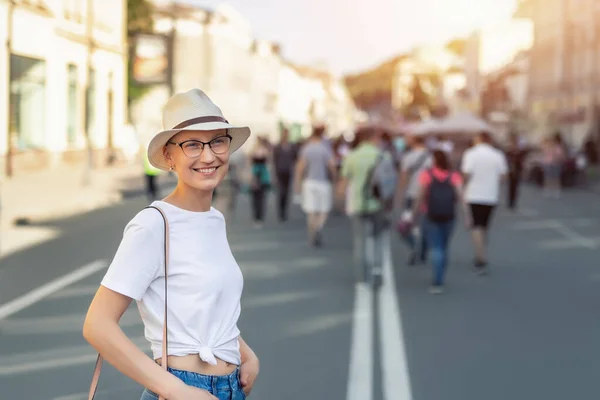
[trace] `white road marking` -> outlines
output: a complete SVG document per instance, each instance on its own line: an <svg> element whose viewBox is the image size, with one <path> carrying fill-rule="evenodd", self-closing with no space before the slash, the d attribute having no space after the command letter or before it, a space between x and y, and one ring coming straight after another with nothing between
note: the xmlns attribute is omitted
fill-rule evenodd
<svg viewBox="0 0 600 400"><path fill-rule="evenodd" d="M55 316L44 317L10 318L0 322L0 334L5 335L30 335L51 334L80 332L82 328L85 317L85 313L74 313ZM136 307L129 307L119 321L120 327L129 327L141 325L142 321Z"/></svg>
<svg viewBox="0 0 600 400"><path fill-rule="evenodd" d="M578 240L567 239L551 240L544 241L539 244L539 247L546 249L566 249L583 248L581 247L594 249L600 247L600 237L594 237L592 238L587 238L588 243L583 243Z"/></svg>
<svg viewBox="0 0 600 400"><path fill-rule="evenodd" d="M538 230L551 229L555 228L557 221L553 220L545 219L547 220L531 221L519 222L514 224L512 228L514 230L524 231L531 230Z"/></svg>
<svg viewBox="0 0 600 400"><path fill-rule="evenodd" d="M0 320L16 313L38 302L51 294L60 290L101 270L107 268L108 264L105 260L96 260L73 271L61 277L47 283L33 290L28 293L5 304L0 307Z"/></svg>
<svg viewBox="0 0 600 400"><path fill-rule="evenodd" d="M310 318L298 320L288 325L285 329L287 336L292 337L297 337L309 335L313 335L320 332L332 330L334 328L343 325L349 325L353 320L353 314L347 312L342 313L337 313L322 315Z"/></svg>
<svg viewBox="0 0 600 400"><path fill-rule="evenodd" d="M545 219L545 220L525 222L521 222L514 225L513 230L525 231L536 230L552 230L562 235L565 239L553 240L547 240L540 243L539 246L545 249L555 249L578 248L597 249L600 245L597 238L589 238L577 232L558 220L552 219ZM580 220L573 221L580 224L581 220Z"/></svg>
<svg viewBox="0 0 600 400"><path fill-rule="evenodd" d="M243 309L287 304L315 298L327 294L320 291L297 291L295 292L288 292L254 296L250 296L242 300L242 307Z"/></svg>
<svg viewBox="0 0 600 400"><path fill-rule="evenodd" d="M557 223L554 229L562 234L572 242L577 244L581 247L589 248L590 249L594 249L598 247L598 244L593 240L582 235L575 231L558 221L556 221Z"/></svg>
<svg viewBox="0 0 600 400"><path fill-rule="evenodd" d="M91 285L78 286L65 289L52 294L47 297L49 299L62 299L76 297L86 297L94 295L98 289L99 285L95 284Z"/></svg>
<svg viewBox="0 0 600 400"><path fill-rule="evenodd" d="M390 236L386 234L385 239L383 266L383 283L379 290L379 324L382 364L383 400L412 400L412 394L402 326L401 312L395 286L390 243Z"/></svg>
<svg viewBox="0 0 600 400"><path fill-rule="evenodd" d="M10 376L46 370L51 370L87 364L92 364L96 361L97 355L92 347L88 345L75 346L38 351L9 355L3 355L0 364L0 376ZM144 337L137 337L132 339L133 343L147 353L149 352L149 345ZM90 380L93 371L90 367Z"/></svg>
<svg viewBox="0 0 600 400"><path fill-rule="evenodd" d="M349 372L347 384L346 400L372 400L373 396L373 310L372 293L367 284L357 283L355 290L355 300L354 307Z"/></svg>
<svg viewBox="0 0 600 400"><path fill-rule="evenodd" d="M537 210L533 209L523 208L518 211L518 214L525 217L536 217L540 215L540 212Z"/></svg>

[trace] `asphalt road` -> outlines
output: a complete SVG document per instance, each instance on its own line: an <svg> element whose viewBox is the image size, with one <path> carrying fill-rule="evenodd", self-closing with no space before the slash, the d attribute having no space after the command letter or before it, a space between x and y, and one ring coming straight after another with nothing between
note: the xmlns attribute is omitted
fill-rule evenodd
<svg viewBox="0 0 600 400"><path fill-rule="evenodd" d="M376 294L353 284L350 223L343 217L332 217L326 232L326 247L316 251L306 246L301 216L297 209L288 223L279 224L272 215L264 229L254 230L248 220L247 203L242 201L237 220L229 224L230 242L246 279L239 326L243 336L261 357L262 371L251 398L261 399L404 400L587 399L600 398L598 386L600 324L596 318L600 295L600 196L582 192L566 193L562 200L544 199L532 190L525 190L519 215L498 209L491 239L492 275L479 279L471 271L472 250L465 229L456 228L446 294L434 297L426 293L431 271L427 266L406 267L406 251L395 235L391 236L392 250L383 288ZM0 259L0 398L35 400L85 400L95 356L81 336L81 326L87 307L120 240L124 224L146 203L132 198L119 206L45 224L58 232L57 238ZM103 372L97 399L139 399L140 387L108 366ZM36 288L83 269L88 275L67 285L63 279L60 289L18 312L10 313L10 306ZM123 330L146 350L142 326L133 304L122 320Z"/></svg>

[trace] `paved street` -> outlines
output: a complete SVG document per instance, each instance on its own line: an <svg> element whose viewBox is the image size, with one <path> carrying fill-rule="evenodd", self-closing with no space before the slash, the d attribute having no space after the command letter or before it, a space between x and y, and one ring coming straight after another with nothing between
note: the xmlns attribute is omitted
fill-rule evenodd
<svg viewBox="0 0 600 400"><path fill-rule="evenodd" d="M446 294L434 298L425 292L430 278L429 267L405 267L406 251L395 235L391 235L392 248L384 285L377 295L353 284L350 223L343 217L332 217L326 233L326 248L314 251L306 247L301 216L297 209L288 224L278 224L272 215L264 230L254 230L249 223L246 200L241 203L237 220L229 224L230 243L246 277L240 326L243 336L261 357L262 373L251 399L407 400L588 399L600 397L596 376L600 366L600 325L596 319L600 295L600 196L585 191L566 193L562 200L544 199L531 190L525 190L521 213L515 216L502 209L496 215L492 241L492 275L479 279L469 270L473 253L465 230L457 226ZM85 400L95 354L81 336L81 325L89 302L120 239L124 225L145 203L138 197L108 208L44 224L57 233L51 240L13 253L0 260L0 387L7 398L31 400ZM141 388L108 366L102 374L98 399L138 399ZM133 305L121 321L125 332L146 350L141 323Z"/></svg>

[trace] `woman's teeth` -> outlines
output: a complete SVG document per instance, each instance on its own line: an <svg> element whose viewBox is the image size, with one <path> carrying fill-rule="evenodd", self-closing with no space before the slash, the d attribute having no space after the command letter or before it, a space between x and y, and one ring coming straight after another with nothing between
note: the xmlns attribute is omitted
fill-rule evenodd
<svg viewBox="0 0 600 400"><path fill-rule="evenodd" d="M213 173L216 169L216 167L211 167L213 168L207 168L197 169L193 169L196 171L205 174L209 174Z"/></svg>

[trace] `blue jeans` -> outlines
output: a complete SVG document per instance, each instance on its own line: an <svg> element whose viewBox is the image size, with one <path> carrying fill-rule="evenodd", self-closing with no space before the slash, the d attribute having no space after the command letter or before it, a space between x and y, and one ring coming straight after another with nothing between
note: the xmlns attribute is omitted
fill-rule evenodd
<svg viewBox="0 0 600 400"><path fill-rule="evenodd" d="M430 249L432 265L433 265L433 286L442 286L444 283L444 279L448 261L448 251L450 239L454 228L454 220L443 222L435 222L428 219L425 224Z"/></svg>
<svg viewBox="0 0 600 400"><path fill-rule="evenodd" d="M212 395L216 396L219 400L245 400L246 397L242 389L239 379L239 368L230 374L222 376L215 376L207 375L186 371L168 368L169 372L184 382L185 384L209 391ZM145 389L140 400L155 400L160 397L148 389Z"/></svg>

